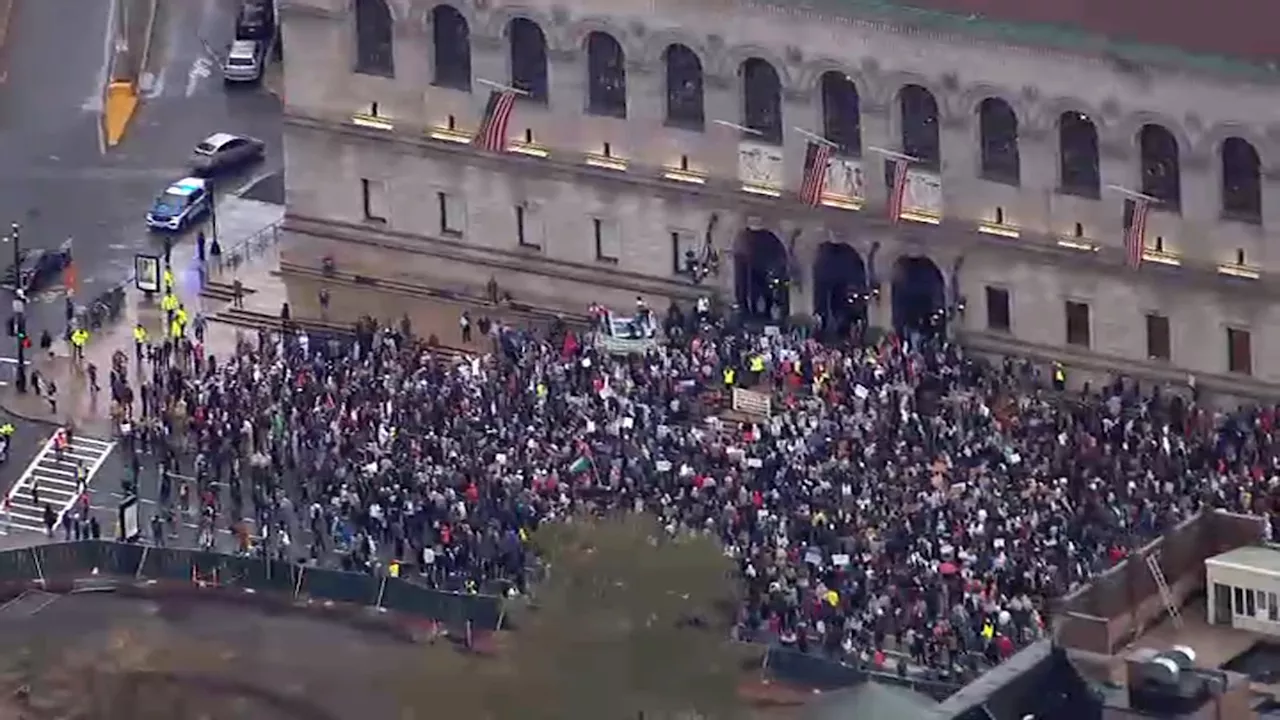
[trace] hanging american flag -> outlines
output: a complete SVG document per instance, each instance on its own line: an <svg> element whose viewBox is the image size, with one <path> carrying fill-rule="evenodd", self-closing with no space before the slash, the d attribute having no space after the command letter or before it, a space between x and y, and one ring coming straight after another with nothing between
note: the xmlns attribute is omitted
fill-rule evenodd
<svg viewBox="0 0 1280 720"><path fill-rule="evenodd" d="M831 145L811 139L807 144L802 184L799 195L801 201L807 205L814 207L819 207L826 183L827 171L832 153Z"/></svg>
<svg viewBox="0 0 1280 720"><path fill-rule="evenodd" d="M904 158L890 158L886 161L893 164L892 182L890 186L890 193L888 203L889 217L892 222L898 222L902 213L908 176L909 162Z"/></svg>
<svg viewBox="0 0 1280 720"><path fill-rule="evenodd" d="M476 147L492 152L505 152L507 146L509 121L514 108L516 93L513 89L491 90L475 140Z"/></svg>
<svg viewBox="0 0 1280 720"><path fill-rule="evenodd" d="M1136 269L1142 265L1145 243L1145 232L1149 207L1149 202L1144 198L1127 198L1124 202L1124 240L1127 265Z"/></svg>

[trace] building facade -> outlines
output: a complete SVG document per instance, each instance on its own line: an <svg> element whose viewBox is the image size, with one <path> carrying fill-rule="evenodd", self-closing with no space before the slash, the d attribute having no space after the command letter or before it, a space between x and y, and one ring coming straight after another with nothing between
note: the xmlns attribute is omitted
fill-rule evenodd
<svg viewBox="0 0 1280 720"><path fill-rule="evenodd" d="M933 13L898 12L877 3L787 5L746 0L611 0L592 3L390 0L281 0L285 52L287 241L281 258L284 275L313 276L323 267L370 282L480 296L495 284L521 303L579 311L588 304L689 299L714 291L759 317L818 315L830 325L863 318L879 327L941 324L980 349L1059 360L1081 371L1145 376L1240 395L1280 395L1280 247L1280 131L1280 74L1248 62ZM504 153L484 152L470 143L495 86L519 90ZM817 136L831 152L817 206L801 200L808 152ZM1126 237L1141 241L1141 264L1126 251Z"/></svg>

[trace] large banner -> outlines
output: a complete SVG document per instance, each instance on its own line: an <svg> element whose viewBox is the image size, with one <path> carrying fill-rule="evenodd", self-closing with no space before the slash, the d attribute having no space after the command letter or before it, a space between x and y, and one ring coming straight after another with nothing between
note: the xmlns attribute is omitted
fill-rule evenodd
<svg viewBox="0 0 1280 720"><path fill-rule="evenodd" d="M830 197L841 200L855 200L860 201L866 198L865 181L861 161L855 158L833 157L827 167L826 182L824 193L824 197Z"/></svg>
<svg viewBox="0 0 1280 720"><path fill-rule="evenodd" d="M903 214L921 216L931 218L941 218L943 209L943 201L940 176L932 172L912 168L907 171L906 185L903 200Z"/></svg>
<svg viewBox="0 0 1280 720"><path fill-rule="evenodd" d="M738 174L744 190L781 194L784 178L783 155L781 147L750 142L740 142L738 149Z"/></svg>

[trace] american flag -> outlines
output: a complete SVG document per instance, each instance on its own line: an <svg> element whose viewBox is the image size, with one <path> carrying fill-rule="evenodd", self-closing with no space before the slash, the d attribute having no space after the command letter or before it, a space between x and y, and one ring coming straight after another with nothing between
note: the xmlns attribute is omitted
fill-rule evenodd
<svg viewBox="0 0 1280 720"><path fill-rule="evenodd" d="M1124 235L1126 262L1129 266L1136 269L1142 265L1145 243L1145 232L1149 207L1148 201L1144 198L1127 198L1124 202Z"/></svg>
<svg viewBox="0 0 1280 720"><path fill-rule="evenodd" d="M802 183L799 195L802 202L809 206L816 207L820 205L826 182L827 170L832 153L831 146L826 143L810 140L807 145Z"/></svg>
<svg viewBox="0 0 1280 720"><path fill-rule="evenodd" d="M507 146L509 121L514 108L516 92L510 89L491 90L475 140L476 147L493 152L505 152Z"/></svg>
<svg viewBox="0 0 1280 720"><path fill-rule="evenodd" d="M904 158L890 158L886 161L893 164L893 172L888 203L889 218L896 223L900 218L903 208L907 182L909 165L908 160Z"/></svg>

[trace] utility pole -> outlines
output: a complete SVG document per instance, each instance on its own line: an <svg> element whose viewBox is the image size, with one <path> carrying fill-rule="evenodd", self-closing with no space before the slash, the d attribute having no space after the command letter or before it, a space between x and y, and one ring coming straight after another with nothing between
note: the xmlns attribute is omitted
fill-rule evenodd
<svg viewBox="0 0 1280 720"><path fill-rule="evenodd" d="M13 306L15 318L17 347L16 352L17 370L16 368L15 387L19 393L25 393L27 389L27 374L25 364L25 353L27 338L25 311L25 292L22 286L22 258L20 240L20 229L18 223L12 222L10 240L13 252L14 280L15 286Z"/></svg>

